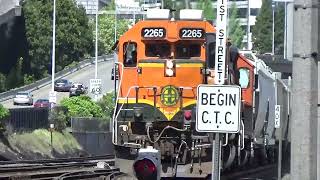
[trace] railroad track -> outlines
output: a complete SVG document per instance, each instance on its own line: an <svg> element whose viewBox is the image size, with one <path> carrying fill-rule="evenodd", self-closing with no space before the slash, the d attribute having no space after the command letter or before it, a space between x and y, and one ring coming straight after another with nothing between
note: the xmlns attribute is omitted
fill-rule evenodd
<svg viewBox="0 0 320 180"><path fill-rule="evenodd" d="M47 179L108 179L114 179L119 176L123 175L118 168L114 167L114 155L106 155L102 156L85 157L77 158L72 158L50 159L31 161L32 160L12 161L0 161L0 179L38 179L42 180Z"/></svg>
<svg viewBox="0 0 320 180"><path fill-rule="evenodd" d="M221 178L221 180L276 180L277 178L277 165L273 164L269 164L269 165L262 166L255 168L250 168L239 171L232 173L228 173L224 174Z"/></svg>

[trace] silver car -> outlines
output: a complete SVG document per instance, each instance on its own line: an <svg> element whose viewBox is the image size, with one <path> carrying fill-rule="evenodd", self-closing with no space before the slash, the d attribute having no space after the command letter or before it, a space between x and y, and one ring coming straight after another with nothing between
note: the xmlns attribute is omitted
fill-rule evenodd
<svg viewBox="0 0 320 180"><path fill-rule="evenodd" d="M33 105L33 95L29 92L18 92L13 99L13 104L15 105L22 104Z"/></svg>

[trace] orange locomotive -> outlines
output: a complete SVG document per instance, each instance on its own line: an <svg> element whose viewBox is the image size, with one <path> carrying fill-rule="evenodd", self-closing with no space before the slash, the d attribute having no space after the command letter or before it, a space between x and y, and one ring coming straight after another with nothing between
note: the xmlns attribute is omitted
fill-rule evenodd
<svg viewBox="0 0 320 180"><path fill-rule="evenodd" d="M198 133L195 129L196 97L197 86L201 84L212 83L214 79L213 75L215 43L215 28L209 23L201 19L202 11L198 10L180 10L180 20L170 18L171 11L163 9L148 10L146 19L137 23L120 38L118 43L119 85L116 109L114 113L113 124L113 142L115 146L116 163L122 171L136 176L140 179L156 179L160 176L165 177L204 177L211 173L211 149L212 135L205 133ZM247 79L242 86L243 113L251 123L254 94L254 66L253 62L238 54L233 48L229 48L227 67L230 82L239 84L239 75L246 74ZM137 160L139 150L148 146L152 147L161 154L157 161L161 161L161 168L155 162L143 157ZM229 168L235 161L234 148L228 146L224 151L224 167ZM242 146L249 146L243 159L239 153L239 164L245 160L250 149L250 140L248 144L242 141ZM237 144L240 139L238 133L228 138L233 144ZM251 136L253 132L253 126L245 130L246 136Z"/></svg>

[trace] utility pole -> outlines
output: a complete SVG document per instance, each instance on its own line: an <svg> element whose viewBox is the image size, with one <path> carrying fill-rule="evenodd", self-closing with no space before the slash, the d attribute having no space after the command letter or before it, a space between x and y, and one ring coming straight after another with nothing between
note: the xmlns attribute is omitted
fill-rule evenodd
<svg viewBox="0 0 320 180"><path fill-rule="evenodd" d="M318 93L318 62L319 54L317 58L316 56L319 51L319 9L314 7L316 1L312 0L294 0L294 15L293 46L294 55L293 56L293 77L292 96L291 141L291 180L313 180L317 179L317 171L320 167L317 167L317 143L318 119L317 115Z"/></svg>

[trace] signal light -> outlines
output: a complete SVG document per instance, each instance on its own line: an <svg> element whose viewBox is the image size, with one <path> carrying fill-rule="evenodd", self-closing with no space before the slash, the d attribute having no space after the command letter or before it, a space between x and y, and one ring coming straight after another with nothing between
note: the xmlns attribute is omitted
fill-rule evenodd
<svg viewBox="0 0 320 180"><path fill-rule="evenodd" d="M150 179L156 179L157 177L157 169L155 165L151 160L144 158L144 159L136 161L134 164L134 170L136 174L136 176L139 180Z"/></svg>
<svg viewBox="0 0 320 180"><path fill-rule="evenodd" d="M135 175L138 180L160 180L161 166L161 155L159 150L155 149L151 146L147 146L147 148L140 148L138 154L138 156L135 161L133 165L133 168Z"/></svg>
<svg viewBox="0 0 320 180"><path fill-rule="evenodd" d="M186 110L184 113L184 119L190 121L191 120L192 114L191 110Z"/></svg>

